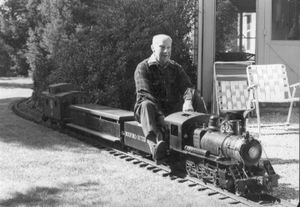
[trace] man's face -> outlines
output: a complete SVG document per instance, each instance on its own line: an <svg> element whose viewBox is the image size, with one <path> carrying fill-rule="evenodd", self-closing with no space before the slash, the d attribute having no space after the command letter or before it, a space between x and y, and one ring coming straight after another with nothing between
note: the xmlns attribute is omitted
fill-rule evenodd
<svg viewBox="0 0 300 207"><path fill-rule="evenodd" d="M160 38L153 42L153 43L151 47L154 55L159 63L162 64L163 64L167 63L170 59L171 55L171 51L172 41L168 38Z"/></svg>

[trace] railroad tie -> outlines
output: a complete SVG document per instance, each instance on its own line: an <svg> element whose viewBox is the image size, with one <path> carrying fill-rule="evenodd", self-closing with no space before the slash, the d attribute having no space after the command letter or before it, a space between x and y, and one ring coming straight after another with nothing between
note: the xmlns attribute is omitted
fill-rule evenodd
<svg viewBox="0 0 300 207"><path fill-rule="evenodd" d="M109 153L111 154L115 154L117 152L108 150Z"/></svg>
<svg viewBox="0 0 300 207"><path fill-rule="evenodd" d="M208 196L210 196L218 194L220 192L215 191L217 192L212 192L208 193Z"/></svg>
<svg viewBox="0 0 300 207"><path fill-rule="evenodd" d="M153 166L150 166L145 169L152 170L156 168L157 167Z"/></svg>
<svg viewBox="0 0 300 207"><path fill-rule="evenodd" d="M188 181L187 179L180 179L178 180L177 181L177 182L182 183L184 183Z"/></svg>
<svg viewBox="0 0 300 207"><path fill-rule="evenodd" d="M143 164L138 165L143 168L144 167L148 166L148 164L146 163L141 163Z"/></svg>
<svg viewBox="0 0 300 207"><path fill-rule="evenodd" d="M125 159L127 161L131 161L135 159L133 158L129 157Z"/></svg>
<svg viewBox="0 0 300 207"><path fill-rule="evenodd" d="M161 171L162 170L158 168L151 171L155 172L154 173Z"/></svg>
<svg viewBox="0 0 300 207"><path fill-rule="evenodd" d="M228 203L234 205L236 204L239 204L241 202L237 201L233 201L231 202Z"/></svg>
<svg viewBox="0 0 300 207"><path fill-rule="evenodd" d="M170 173L168 172L166 172L161 175L164 177L166 177L170 175Z"/></svg>
<svg viewBox="0 0 300 207"><path fill-rule="evenodd" d="M197 190L199 191L203 191L209 188L207 187L202 187Z"/></svg>
<svg viewBox="0 0 300 207"><path fill-rule="evenodd" d="M119 157L122 159L127 158L129 156L127 155L123 155Z"/></svg>
<svg viewBox="0 0 300 207"><path fill-rule="evenodd" d="M224 200L230 198L227 196L223 197L220 197L219 200Z"/></svg>

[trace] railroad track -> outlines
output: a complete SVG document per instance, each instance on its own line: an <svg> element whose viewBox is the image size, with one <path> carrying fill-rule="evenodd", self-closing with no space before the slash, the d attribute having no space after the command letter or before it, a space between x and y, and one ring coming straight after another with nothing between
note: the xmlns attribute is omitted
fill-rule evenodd
<svg viewBox="0 0 300 207"><path fill-rule="evenodd" d="M171 170L169 166L163 165L158 165L153 161L143 157L139 155L126 152L106 146L103 146L103 149L107 150L112 155L119 158L138 166L159 174L165 177L170 177L170 179L178 182L179 183L186 183L190 187L197 188L197 190L202 192L206 192L208 196L215 197L221 200L226 200L230 204L234 205L235 204L243 204L246 206L260 207L264 206L281 207L294 207L296 206L284 200L279 199L274 197L270 195L264 195L260 200L256 201L251 200L234 194L227 191L221 189L209 183L205 183L201 180L187 175L183 177L182 175L178 175Z"/></svg>
<svg viewBox="0 0 300 207"><path fill-rule="evenodd" d="M153 161L136 153L120 149L118 146L113 146L108 142L104 140L95 140L95 138L87 137L85 134L81 135L68 130L67 133L78 138L83 141L96 147L106 151L113 156L123 160L132 164L153 172L160 175L164 177L168 177L176 182L185 184L192 188L196 188L199 192L204 193L211 197L216 199L225 200L229 204L235 205L236 204L241 204L246 206L257 207L269 206L276 207L297 207L287 201L274 197L270 195L264 195L259 198L250 199L243 197L237 195L230 192L217 187L212 184L203 182L202 180L186 175L186 173L174 172L168 165L162 164L158 165Z"/></svg>

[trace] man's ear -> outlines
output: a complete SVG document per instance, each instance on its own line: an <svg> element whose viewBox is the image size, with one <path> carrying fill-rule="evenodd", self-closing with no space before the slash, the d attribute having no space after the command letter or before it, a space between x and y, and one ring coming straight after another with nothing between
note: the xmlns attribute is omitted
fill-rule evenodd
<svg viewBox="0 0 300 207"><path fill-rule="evenodd" d="M152 52L154 52L154 47L152 43L151 48Z"/></svg>

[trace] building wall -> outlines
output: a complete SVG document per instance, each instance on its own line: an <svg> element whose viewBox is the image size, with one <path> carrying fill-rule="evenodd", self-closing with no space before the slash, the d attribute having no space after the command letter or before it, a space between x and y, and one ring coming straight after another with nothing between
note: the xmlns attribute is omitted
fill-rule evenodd
<svg viewBox="0 0 300 207"><path fill-rule="evenodd" d="M272 29L272 22L274 24L274 18L276 18L274 11L275 7L271 5L276 1L268 0L261 1L257 0L257 37L256 64L274 64L278 63L286 65L290 85L300 81L300 35L298 39L282 39L274 38L274 34L272 36L272 32L274 33L274 28ZM300 90L298 89L297 95L300 96Z"/></svg>
<svg viewBox="0 0 300 207"><path fill-rule="evenodd" d="M197 88L201 91L202 95L208 106L210 106L213 100L212 93L213 95L213 67L215 52L215 10L216 0L199 0L199 21L198 46L198 79Z"/></svg>
<svg viewBox="0 0 300 207"><path fill-rule="evenodd" d="M256 60L255 64L274 64L278 63L286 65L290 85L300 81L300 38L297 40L272 40L272 1L286 1L284 0L256 0L256 14L252 16L252 20L257 22L255 28L253 28L254 23L248 28L249 36L254 35L252 31L256 31L255 48ZM202 91L202 95L208 106L211 106L213 102L213 64L215 60L214 56L215 54L215 28L216 0L199 0L198 43L198 59L197 66L198 64L197 88ZM247 52L253 53L253 46L251 46ZM300 97L300 90L298 87L297 96ZM300 9L300 4L298 8ZM253 44L253 42L249 44Z"/></svg>

